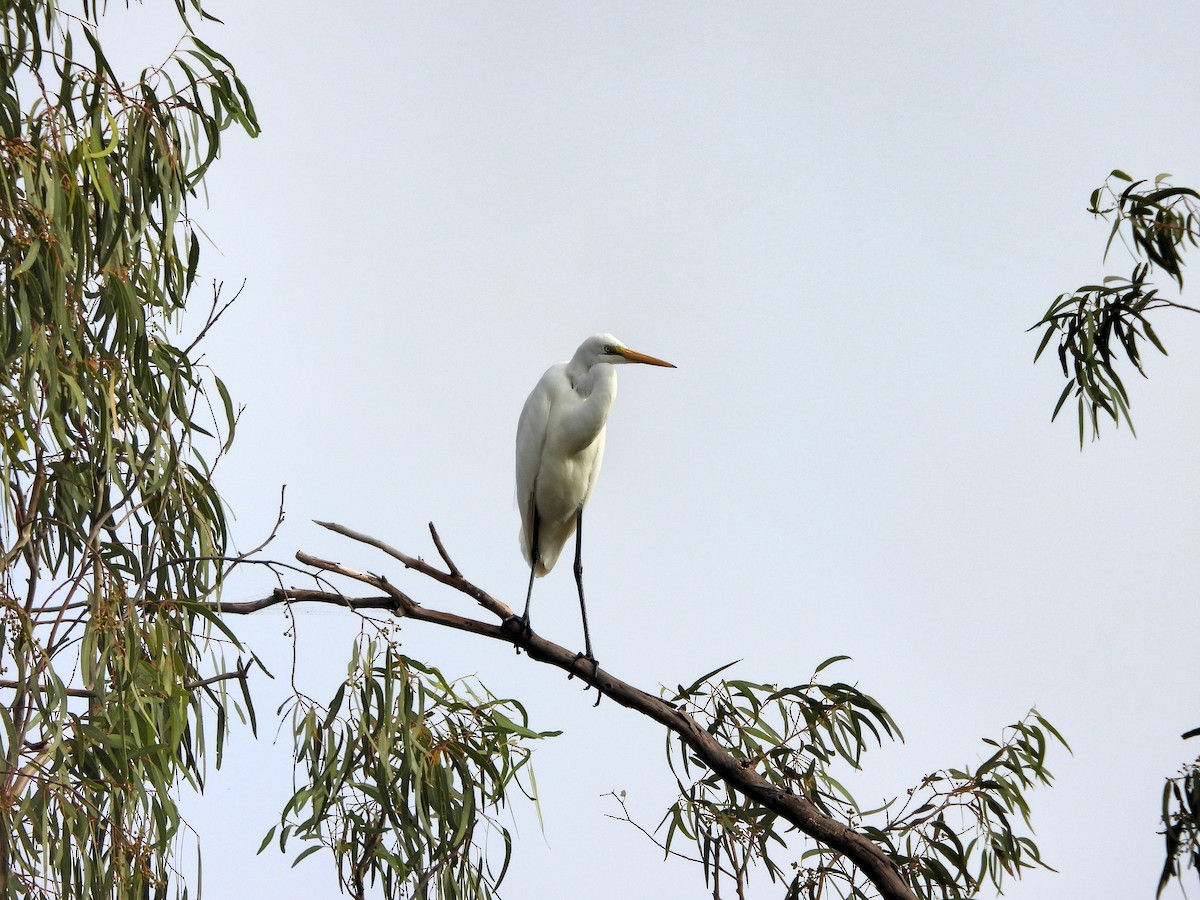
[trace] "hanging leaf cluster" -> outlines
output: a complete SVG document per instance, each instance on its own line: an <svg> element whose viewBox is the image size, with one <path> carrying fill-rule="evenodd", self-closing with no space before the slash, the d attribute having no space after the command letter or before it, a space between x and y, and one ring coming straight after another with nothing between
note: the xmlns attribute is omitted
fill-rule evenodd
<svg viewBox="0 0 1200 900"><path fill-rule="evenodd" d="M498 817L513 786L534 800L528 743L557 733L531 731L524 708L517 701L497 699L476 682L448 681L435 669L402 655L387 641L356 643L348 677L326 706L297 694L290 707L300 784L283 811L280 824L265 836L260 852L277 837L281 851L294 839L308 843L294 864L324 849L333 853L342 888L356 900L366 897L368 888L381 890L383 898L422 897L450 900L488 900L496 896L511 857L512 835Z"/></svg>
<svg viewBox="0 0 1200 900"><path fill-rule="evenodd" d="M920 897L941 900L968 900L989 884L1000 893L1008 877L1019 877L1024 869L1049 868L1032 837L1031 813L1026 794L1035 787L1052 785L1053 777L1047 766L1048 751L1056 743L1070 749L1058 731L1036 710L1007 728L1000 740L985 738L983 742L993 750L978 766L949 768L927 775L901 799L892 800L880 810L886 821L878 826L865 820L861 831L884 847L901 868Z"/></svg>
<svg viewBox="0 0 1200 900"><path fill-rule="evenodd" d="M1123 419L1133 432L1128 390L1118 372L1124 362L1145 377L1139 342L1146 339L1164 355L1168 352L1150 324L1149 312L1166 307L1200 311L1160 294L1149 280L1157 271L1167 274L1182 291L1184 254L1200 242L1200 194L1189 188L1169 185L1167 174L1157 176L1153 182L1137 181L1116 169L1102 186L1091 193L1089 210L1094 216L1112 222L1104 257L1119 238L1136 262L1130 277L1108 276L1099 284L1086 285L1056 298L1040 321L1030 328L1044 331L1034 359L1039 359L1052 341L1057 341L1057 355L1066 383L1051 414L1055 419L1070 398L1074 396L1081 447L1088 433L1098 438L1102 421L1108 419L1118 426Z"/></svg>
<svg viewBox="0 0 1200 900"><path fill-rule="evenodd" d="M1200 759L1184 766L1177 776L1167 779L1164 785L1162 801L1162 819L1165 848L1165 859L1156 896L1161 896L1173 878L1181 878L1185 870L1191 869L1200 877ZM1199 730L1189 735L1195 737Z"/></svg>

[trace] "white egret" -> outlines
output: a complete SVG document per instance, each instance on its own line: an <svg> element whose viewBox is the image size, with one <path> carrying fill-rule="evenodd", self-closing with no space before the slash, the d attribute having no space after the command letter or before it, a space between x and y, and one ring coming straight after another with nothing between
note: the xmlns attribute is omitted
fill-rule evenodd
<svg viewBox="0 0 1200 900"><path fill-rule="evenodd" d="M576 533L574 572L581 609L585 642L584 658L593 661L582 582L581 541L583 508L593 492L605 445L605 424L617 393L616 364L638 363L675 368L671 363L630 349L610 334L597 334L585 339L570 361L554 365L545 372L527 399L520 416L516 440L516 485L521 517L520 547L531 570L522 625L528 633L530 601L534 579L550 572L570 535Z"/></svg>

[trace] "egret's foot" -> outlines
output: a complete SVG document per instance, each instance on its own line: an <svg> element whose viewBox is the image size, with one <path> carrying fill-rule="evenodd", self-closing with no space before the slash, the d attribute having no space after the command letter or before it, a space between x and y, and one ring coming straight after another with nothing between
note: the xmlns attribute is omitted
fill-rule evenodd
<svg viewBox="0 0 1200 900"><path fill-rule="evenodd" d="M528 613L518 616L514 614L504 621L502 628L514 632L514 648L518 656L523 646L527 644L533 634Z"/></svg>
<svg viewBox="0 0 1200 900"><path fill-rule="evenodd" d="M581 660L585 660L591 663L593 670L592 676L594 680L598 675L599 669L597 660L590 653L578 652L575 657L573 663ZM594 706L598 706L602 695L597 688L597 697ZM569 679L575 677L573 672L568 675ZM589 689L592 685L586 685L585 690Z"/></svg>

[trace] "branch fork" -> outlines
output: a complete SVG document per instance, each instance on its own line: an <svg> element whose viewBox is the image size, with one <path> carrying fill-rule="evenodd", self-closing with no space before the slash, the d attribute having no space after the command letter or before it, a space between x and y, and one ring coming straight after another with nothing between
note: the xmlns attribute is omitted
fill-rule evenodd
<svg viewBox="0 0 1200 900"><path fill-rule="evenodd" d="M298 551L297 560L322 572L342 576L380 591L381 595L354 598L332 591L278 588L264 599L242 603L221 603L219 612L242 615L282 603L317 602L337 604L356 611L381 609L400 617L456 629L511 644L525 651L531 660L557 667L587 684L615 702L655 720L679 736L707 766L742 793L783 818L805 834L844 854L870 879L885 900L915 900L915 896L887 854L869 838L825 814L809 800L776 787L722 746L690 715L665 700L629 684L575 652L546 639L524 626L509 606L467 579L452 561L432 522L429 531L445 570L411 556L374 537L332 522L316 521L318 525L357 542L375 548L410 569L466 595L498 620L498 624L424 606L383 576Z"/></svg>

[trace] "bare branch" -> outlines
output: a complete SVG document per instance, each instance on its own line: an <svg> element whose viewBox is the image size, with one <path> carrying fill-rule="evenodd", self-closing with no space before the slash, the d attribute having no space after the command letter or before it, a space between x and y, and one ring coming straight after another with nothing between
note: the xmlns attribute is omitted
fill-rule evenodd
<svg viewBox="0 0 1200 900"><path fill-rule="evenodd" d="M183 683L183 687L189 690L226 680L247 678L252 660L243 661L239 658L238 664L234 671L224 673L201 679L188 680ZM50 687L44 684L34 684L7 679L0 679L0 689L15 689L49 691ZM88 699L95 699L100 695L94 690L83 688L63 687L61 692L67 696Z"/></svg>
<svg viewBox="0 0 1200 900"><path fill-rule="evenodd" d="M384 590L393 600L391 610L394 614L470 632L497 639L518 643L519 635L509 629L450 613L422 607L389 582L385 577L357 571L338 563L321 559L299 551L296 556L300 561L326 571L342 575ZM459 577L456 581L465 581Z"/></svg>
<svg viewBox="0 0 1200 900"><path fill-rule="evenodd" d="M220 293L224 286L223 283L215 284L212 303L204 324L191 343L183 351L181 358L192 359L191 353L217 323L227 310L239 299L246 287L246 283L244 279L234 295L222 305L220 301Z"/></svg>
<svg viewBox="0 0 1200 900"><path fill-rule="evenodd" d="M43 684L35 684L7 679L0 679L0 689L19 689L25 691L35 690L48 691L49 687ZM97 696L94 691L82 688L64 687L61 692L68 696L91 699Z"/></svg>
<svg viewBox="0 0 1200 900"><path fill-rule="evenodd" d="M332 604L355 610L381 609L389 611L395 609L395 600L390 597L375 597L352 599L335 592L292 588L288 589L276 588L270 596L257 600L236 602L214 601L206 606L216 612L241 615L248 614L278 605L297 602L310 602Z"/></svg>
<svg viewBox="0 0 1200 900"><path fill-rule="evenodd" d="M606 817L618 822L622 822L631 825L660 849L667 855L673 856L682 860L703 865L704 860L684 854L674 850L658 839L658 837L632 818L627 807L624 797L612 791L605 795L613 797L621 807L622 815L618 816L605 813ZM726 874L733 874L726 871Z"/></svg>
<svg viewBox="0 0 1200 900"><path fill-rule="evenodd" d="M38 751L35 757L21 768L4 792L3 800L5 807L9 806L14 798L20 797L29 781L41 773L44 767L53 755L53 748L48 746Z"/></svg>
<svg viewBox="0 0 1200 900"><path fill-rule="evenodd" d="M1200 313L1200 308L1193 307L1176 301L1162 299L1161 301L1161 305L1173 308L1180 309L1196 313Z"/></svg>
<svg viewBox="0 0 1200 900"><path fill-rule="evenodd" d="M301 562L325 571L333 572L383 590L392 598L394 604L401 612L406 613L411 609L417 607L417 603L389 582L385 577L366 572L361 572L337 562L326 560L301 552L296 552L296 558Z"/></svg>
<svg viewBox="0 0 1200 900"><path fill-rule="evenodd" d="M227 680L237 679L242 680L248 677L251 661L239 659L238 664L233 671L211 676L207 678L185 681L183 687L190 690Z"/></svg>
<svg viewBox="0 0 1200 900"><path fill-rule="evenodd" d="M229 568L231 570L239 564L257 555L276 538L278 532L286 517L285 506L286 485L281 485L279 505L276 520L269 535L256 547L248 551L239 554L233 561Z"/></svg>
<svg viewBox="0 0 1200 900"><path fill-rule="evenodd" d="M471 597L499 618L505 620L515 615L512 609L458 574L443 572L420 559L409 556L380 540L332 522L315 521L316 524L356 541L376 548L398 560L407 568L413 569L435 580Z"/></svg>
<svg viewBox="0 0 1200 900"><path fill-rule="evenodd" d="M439 554L446 564L450 575L457 577L461 577L461 573L451 559L444 547L433 522L431 520L428 525L431 535Z"/></svg>
<svg viewBox="0 0 1200 900"><path fill-rule="evenodd" d="M322 571L341 575L385 592L386 597L349 598L320 591L277 590L269 597L246 604L220 604L219 612L246 613L280 603L308 601L334 603L356 610L385 609L397 615L504 641L525 650L531 660L555 666L586 683L619 704L657 721L678 735L712 771L745 796L783 818L809 836L843 854L869 878L886 900L916 900L914 895L886 853L869 838L825 814L808 799L775 786L749 766L735 757L692 717L661 698L633 686L572 651L523 628L508 606L459 575L432 530L439 552L451 571L444 572L375 538L333 523L317 522L323 527L382 551L407 567L470 596L504 621L499 626L421 606L384 577L299 552L297 559Z"/></svg>

